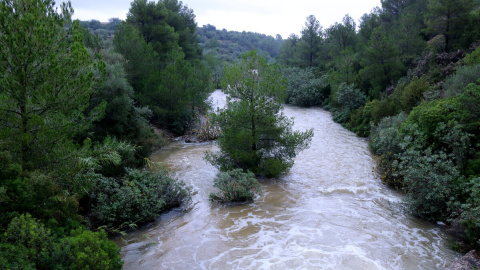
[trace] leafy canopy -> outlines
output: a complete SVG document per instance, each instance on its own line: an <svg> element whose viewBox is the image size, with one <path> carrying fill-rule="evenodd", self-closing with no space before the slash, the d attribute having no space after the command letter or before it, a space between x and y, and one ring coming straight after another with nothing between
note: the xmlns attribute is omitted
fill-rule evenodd
<svg viewBox="0 0 480 270"><path fill-rule="evenodd" d="M227 108L223 109L216 117L216 121L222 132L218 140L221 151L214 154L207 154L207 159L222 170L228 170L236 168L241 168L260 175L276 176L289 170L293 163L293 159L299 151L305 149L309 144L313 135L312 130L306 132L292 131L293 121L285 116L282 112L282 102L285 96L287 85L279 71L279 67L275 65L268 65L264 59L258 56L254 50L241 56L238 62L224 69L224 92L229 95Z"/></svg>

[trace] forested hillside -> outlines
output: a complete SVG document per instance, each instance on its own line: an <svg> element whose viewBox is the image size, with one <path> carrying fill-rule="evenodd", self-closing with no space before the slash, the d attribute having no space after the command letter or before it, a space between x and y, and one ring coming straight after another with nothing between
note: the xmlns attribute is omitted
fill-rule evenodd
<svg viewBox="0 0 480 270"><path fill-rule="evenodd" d="M321 105L330 110L335 120L361 136L370 136L371 150L379 156L379 167L383 182L406 191L406 205L412 214L433 221L441 221L462 228L466 246L480 246L480 122L480 23L480 1L474 0L381 0L382 6L363 16L358 24L347 14L342 21L324 29L314 15L308 16L300 36L292 35L286 40L277 57L277 61L285 66L284 72L289 82L287 102L301 106Z"/></svg>
<svg viewBox="0 0 480 270"><path fill-rule="evenodd" d="M220 81L223 76L223 69L226 63L231 63L238 58L242 54L254 50L261 56L266 59L269 63L275 62L275 59L283 42L282 36L278 35L274 37L263 34L248 32L227 31L226 29L218 30L214 25L206 25L197 29L199 44L203 49L206 62L212 74L213 81L216 87L220 87Z"/></svg>

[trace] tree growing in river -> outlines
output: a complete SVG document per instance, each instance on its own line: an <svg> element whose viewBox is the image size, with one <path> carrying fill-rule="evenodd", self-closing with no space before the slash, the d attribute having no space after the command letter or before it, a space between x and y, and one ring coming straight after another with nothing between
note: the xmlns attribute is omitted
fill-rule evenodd
<svg viewBox="0 0 480 270"><path fill-rule="evenodd" d="M285 116L282 112L282 104L287 88L287 84L280 74L278 66L267 64L264 58L258 57L254 50L241 56L239 61L229 67L225 68L223 86L224 92L229 95L227 107L216 116L216 121L220 127L222 132L218 140L221 151L217 153L209 153L206 157L208 161L217 166L222 170L228 170L238 168L249 170L258 175L276 176L289 170L293 164L293 159L299 151L308 147L313 135L313 130L304 132L292 131L293 121Z"/></svg>

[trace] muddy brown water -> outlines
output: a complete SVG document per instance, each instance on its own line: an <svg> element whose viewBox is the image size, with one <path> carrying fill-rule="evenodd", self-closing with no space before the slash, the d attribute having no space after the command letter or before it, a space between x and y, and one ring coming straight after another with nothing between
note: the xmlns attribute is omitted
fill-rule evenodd
<svg viewBox="0 0 480 270"><path fill-rule="evenodd" d="M209 194L214 191L213 180L218 170L203 160L204 152L217 150L215 143L188 144L176 140L152 156L152 160L161 162L177 177L192 187L192 201L186 205L162 215L152 224L115 241L121 246L125 269L444 269L460 255L448 249L449 238L439 226L413 218L403 212L401 207L402 195L382 184L375 173L375 161L368 149L367 141L346 130L334 122L328 112L317 108L301 108L286 106L284 112L295 119L294 129L303 130L314 128L314 137L310 148L302 152L296 157L294 166L288 174L277 179L261 179L262 193L253 203L232 205L211 204L208 200ZM213 107L222 107L225 103L225 97L221 91L212 93Z"/></svg>

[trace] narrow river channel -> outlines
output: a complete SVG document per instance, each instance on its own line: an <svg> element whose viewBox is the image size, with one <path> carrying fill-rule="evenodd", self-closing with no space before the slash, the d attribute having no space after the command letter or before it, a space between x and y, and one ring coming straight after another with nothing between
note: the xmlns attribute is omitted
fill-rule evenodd
<svg viewBox="0 0 480 270"><path fill-rule="evenodd" d="M152 156L152 160L161 162L180 179L192 188L192 201L186 206L163 215L152 224L116 241L122 248L125 269L444 269L459 255L447 248L449 239L438 226L413 218L404 213L400 205L402 195L382 184L374 172L375 161L368 149L367 141L346 130L334 122L328 112L317 108L301 108L285 106L285 114L295 119L294 129L303 130L314 128L314 136L311 147L298 155L291 171L278 179L261 179L262 195L251 204L231 205L211 204L208 200L209 193L214 191L213 182L217 170L203 160L204 152L218 149L215 143L187 144L181 141L175 141ZM222 107L226 97L219 90L212 94L214 107Z"/></svg>

